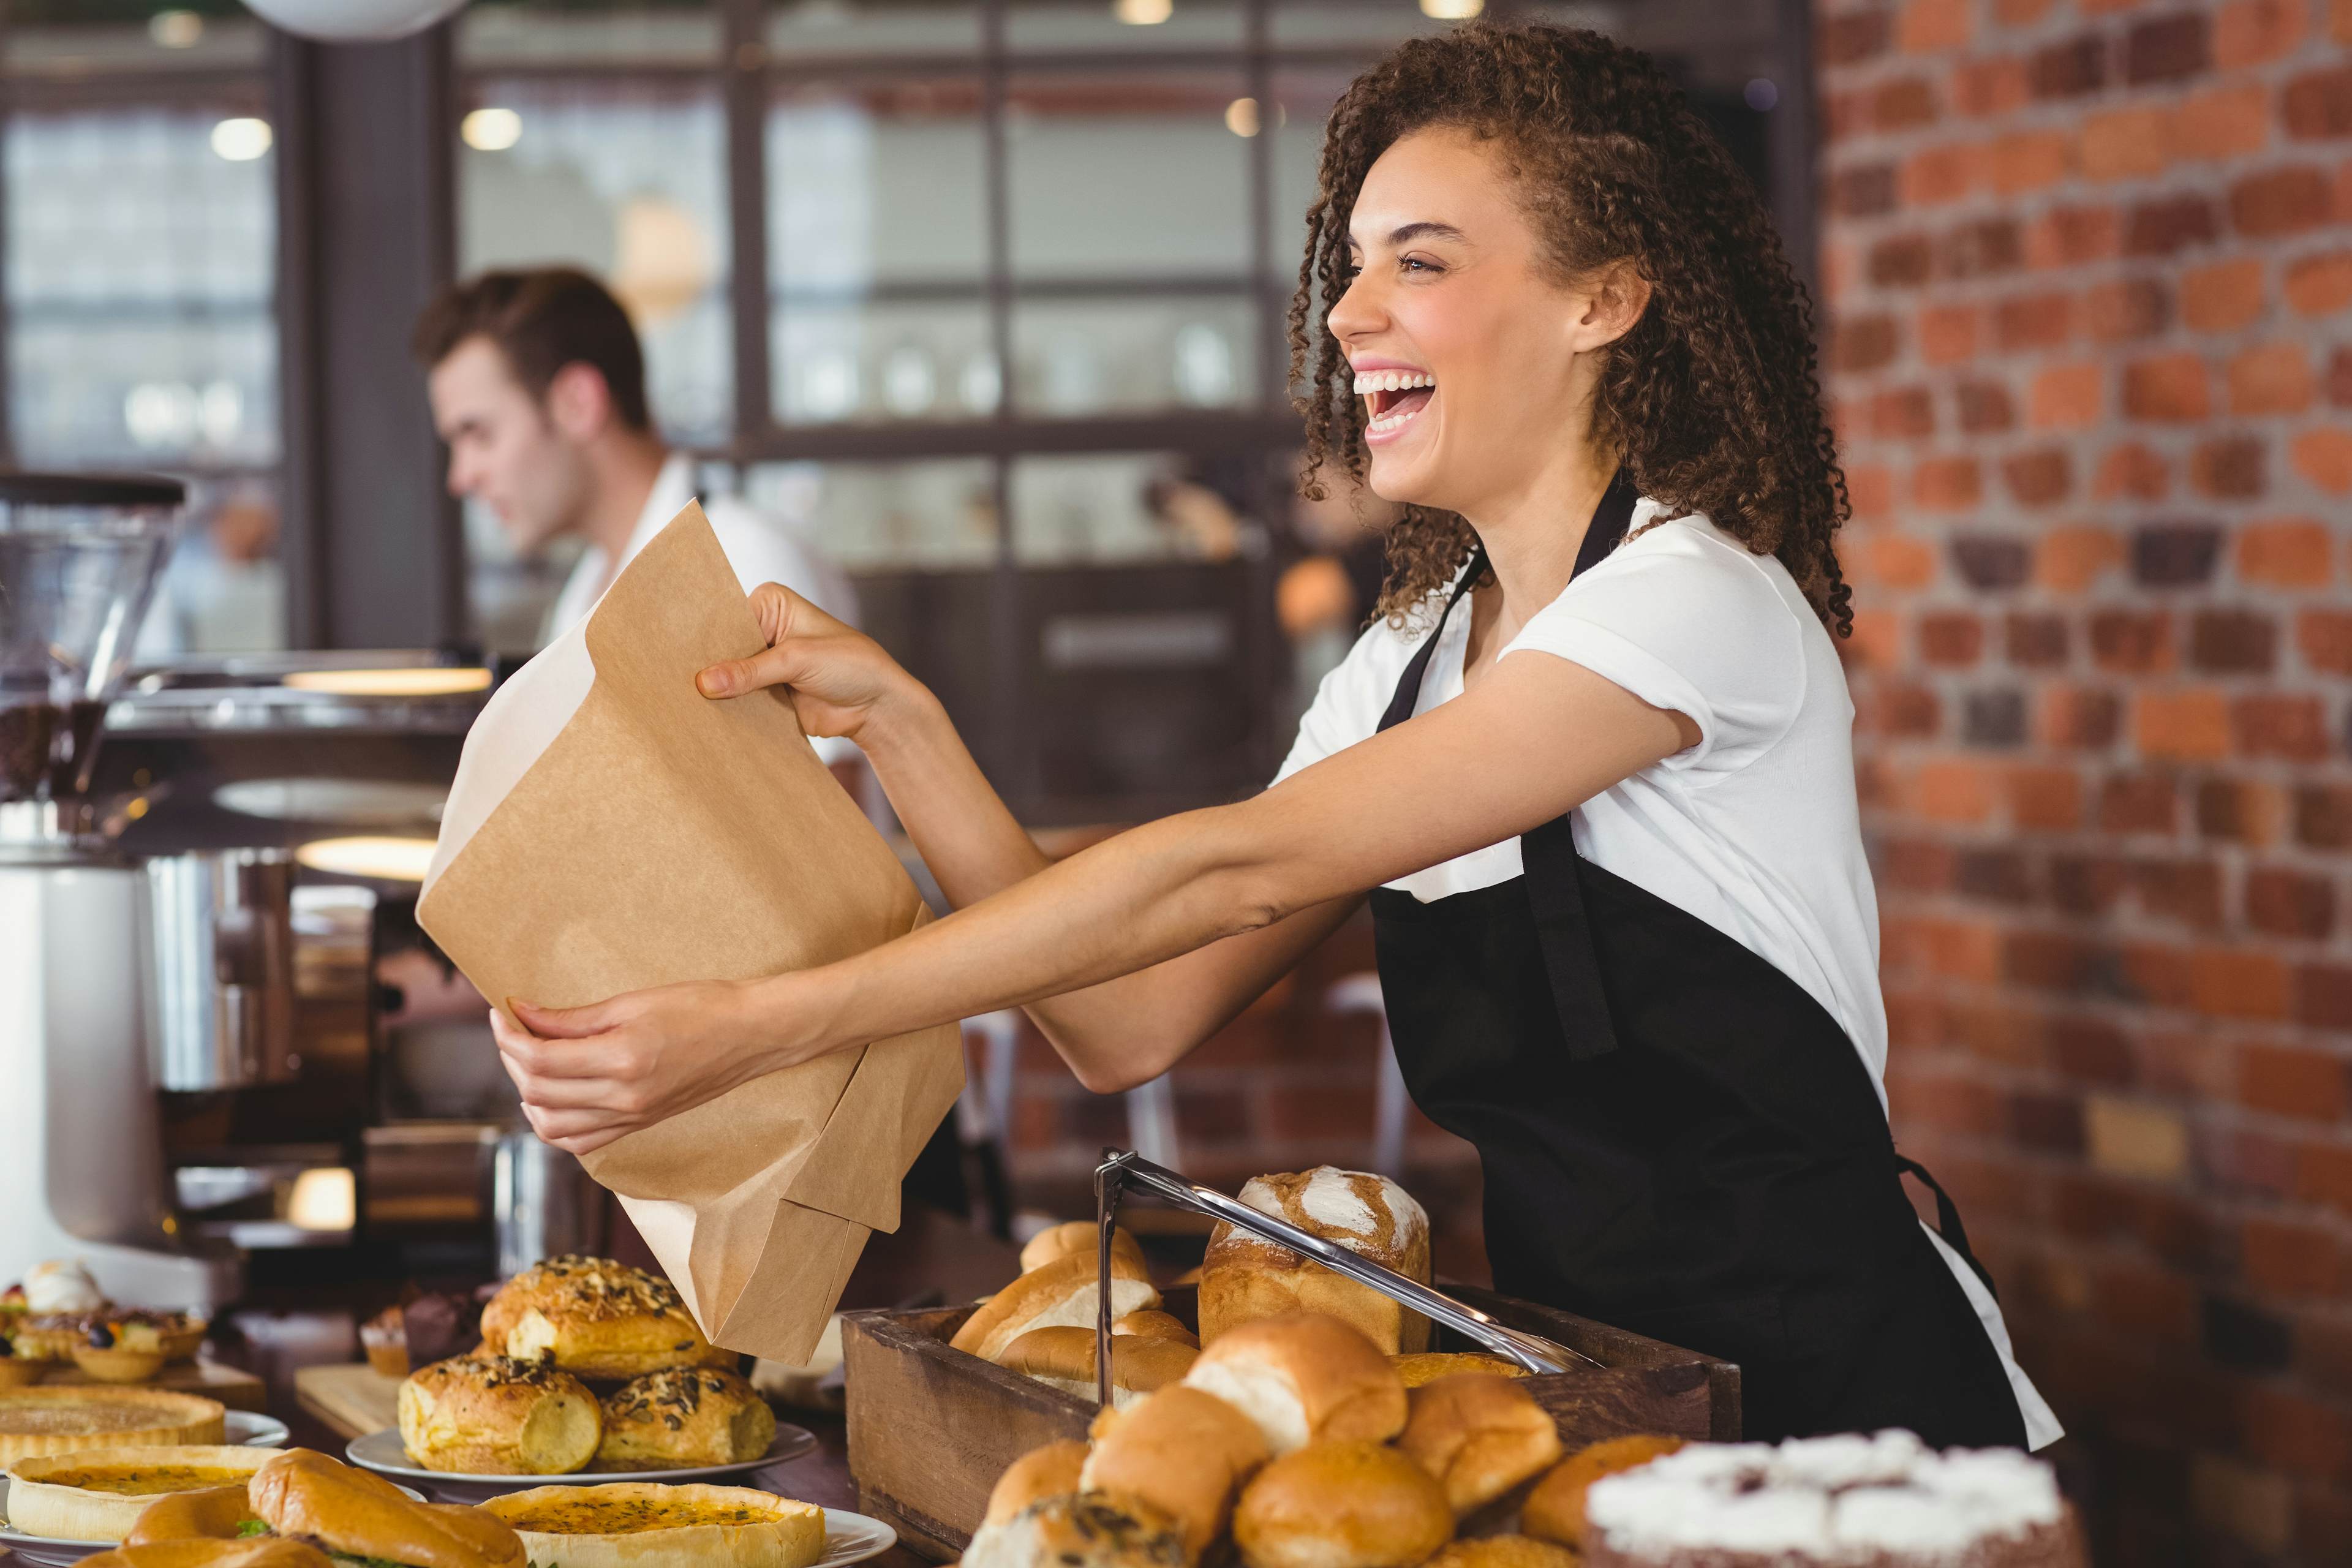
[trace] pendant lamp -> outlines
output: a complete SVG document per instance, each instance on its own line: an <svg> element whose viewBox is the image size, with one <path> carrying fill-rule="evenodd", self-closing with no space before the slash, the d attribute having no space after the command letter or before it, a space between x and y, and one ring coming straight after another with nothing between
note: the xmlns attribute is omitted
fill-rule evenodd
<svg viewBox="0 0 2352 1568"><path fill-rule="evenodd" d="M301 37L326 42L392 40L420 31L460 9L466 0L245 0L249 9L273 26Z"/></svg>

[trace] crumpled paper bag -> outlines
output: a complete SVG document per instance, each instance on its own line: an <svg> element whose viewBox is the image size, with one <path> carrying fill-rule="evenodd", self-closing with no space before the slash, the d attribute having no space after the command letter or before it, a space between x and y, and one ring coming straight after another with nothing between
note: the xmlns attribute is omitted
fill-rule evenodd
<svg viewBox="0 0 2352 1568"><path fill-rule="evenodd" d="M699 506L690 503L617 578L590 616L511 677L485 707L467 737L418 907L418 921L485 996L568 1007L669 982L760 976L835 962L908 931L928 916L917 889L888 847L815 756L782 690L713 702L694 687L698 670L766 646L742 591ZM808 1363L869 1232L898 1227L899 1181L961 1090L964 1066L958 1027L949 1024L821 1058L767 1075L587 1156L585 1169L620 1200L713 1343L782 1362Z"/></svg>

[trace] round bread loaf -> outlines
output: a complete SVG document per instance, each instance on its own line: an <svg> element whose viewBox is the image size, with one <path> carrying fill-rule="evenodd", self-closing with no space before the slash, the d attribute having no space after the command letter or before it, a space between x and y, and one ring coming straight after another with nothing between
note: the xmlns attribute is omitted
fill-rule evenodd
<svg viewBox="0 0 2352 1568"><path fill-rule="evenodd" d="M545 1260L508 1280L483 1310L480 1329L486 1351L526 1360L552 1356L555 1366L578 1377L623 1381L674 1365L735 1365L733 1353L712 1348L675 1288L656 1275L607 1259L564 1256Z"/></svg>
<svg viewBox="0 0 2352 1568"><path fill-rule="evenodd" d="M1079 1479L1089 1448L1082 1440L1066 1439L1034 1448L1007 1468L992 1489L983 1521L987 1524L1000 1523L1045 1499L1073 1494L1080 1489Z"/></svg>
<svg viewBox="0 0 2352 1568"><path fill-rule="evenodd" d="M1327 1313L1297 1312L1244 1323L1205 1345L1184 1382L1226 1401L1256 1422L1272 1453L1279 1457L1314 1441L1360 1439L1386 1442L1406 1424L1407 1400L1402 1382L1389 1361L1351 1324Z"/></svg>
<svg viewBox="0 0 2352 1568"><path fill-rule="evenodd" d="M1522 1509L1523 1529L1529 1534L1581 1550L1585 1538L1585 1498L1591 1484L1604 1476L1634 1468L1684 1447L1684 1440L1677 1436L1637 1434L1606 1439L1587 1446L1554 1468L1531 1491Z"/></svg>
<svg viewBox="0 0 2352 1568"><path fill-rule="evenodd" d="M1404 1384L1409 1391L1442 1378L1465 1373L1487 1373L1511 1378L1525 1378L1527 1370L1503 1357L1478 1352L1423 1352L1391 1357Z"/></svg>
<svg viewBox="0 0 2352 1568"><path fill-rule="evenodd" d="M1517 1534L1454 1541L1427 1561L1422 1568L1580 1568L1578 1554L1556 1544Z"/></svg>
<svg viewBox="0 0 2352 1568"><path fill-rule="evenodd" d="M416 1371L400 1385L397 1400L398 1426L407 1452L421 1468L445 1472L497 1475L560 1474L582 1469L595 1457L602 1436L602 1414L593 1394L573 1376L541 1361L468 1355L436 1363Z"/></svg>
<svg viewBox="0 0 2352 1568"><path fill-rule="evenodd" d="M1188 1568L1194 1559L1174 1522L1136 1500L1092 1492L1042 1499L1003 1521L982 1524L961 1556L961 1568Z"/></svg>
<svg viewBox="0 0 2352 1568"><path fill-rule="evenodd" d="M760 1458L774 1441L778 1422L765 1400L736 1372L710 1367L669 1368L633 1380L608 1397L603 1405L603 1436L593 1462L602 1470L627 1470L728 1464Z"/></svg>
<svg viewBox="0 0 2352 1568"><path fill-rule="evenodd" d="M1080 1474L1081 1488L1139 1500L1181 1523L1187 1558L1198 1556L1224 1529L1237 1489L1269 1457L1257 1426L1244 1414L1213 1395L1180 1384L1148 1396L1125 1412L1101 1411L1095 1425L1096 1440Z"/></svg>
<svg viewBox="0 0 2352 1568"><path fill-rule="evenodd" d="M270 1537L248 1540L186 1539L120 1546L82 1560L83 1568L336 1568L331 1558L306 1542Z"/></svg>
<svg viewBox="0 0 2352 1568"><path fill-rule="evenodd" d="M1244 1489L1234 1518L1234 1541L1248 1568L1406 1568L1420 1563L1452 1537L1454 1518L1436 1480L1396 1449L1374 1441L1316 1443L1270 1463Z"/></svg>
<svg viewBox="0 0 2352 1568"><path fill-rule="evenodd" d="M1096 1330L1072 1327L1035 1329L1009 1343L998 1364L1093 1404L1098 1394ZM1171 1339L1113 1336L1113 1404L1125 1409L1150 1393L1181 1380L1201 1353L1196 1348Z"/></svg>
<svg viewBox="0 0 2352 1568"><path fill-rule="evenodd" d="M1080 1255L1091 1259L1098 1255L1098 1225L1090 1221L1074 1221L1054 1226L1032 1237L1021 1249L1019 1267L1024 1275L1066 1256ZM1115 1255L1129 1258L1138 1274L1145 1271L1145 1260L1139 1243L1124 1226L1114 1226L1113 1247Z"/></svg>
<svg viewBox="0 0 2352 1568"><path fill-rule="evenodd" d="M1475 1511L1559 1460L1562 1450L1553 1418L1518 1382L1487 1373L1472 1373L1446 1377L1411 1392L1408 1420L1398 1440L1399 1447L1441 1483L1457 1517Z"/></svg>
<svg viewBox="0 0 2352 1568"><path fill-rule="evenodd" d="M1099 1297L1097 1262L1092 1254L1071 1253L1024 1275L974 1310L950 1339L951 1347L995 1362L1013 1340L1035 1328L1062 1326L1091 1327L1096 1323ZM1113 1319L1158 1304L1160 1298L1139 1259L1114 1252L1111 1287Z"/></svg>
<svg viewBox="0 0 2352 1568"><path fill-rule="evenodd" d="M1204 1347L1241 1323L1300 1310L1328 1312L1356 1325L1385 1354L1424 1352L1430 1335L1428 1321L1381 1293L1220 1221L1213 1229L1202 1264L1199 1297L1200 1336ZM1372 1260L1424 1285L1431 1279L1429 1224L1424 1211L1401 1186L1384 1176L1322 1166L1305 1172L1258 1176L1244 1184L1239 1201Z"/></svg>

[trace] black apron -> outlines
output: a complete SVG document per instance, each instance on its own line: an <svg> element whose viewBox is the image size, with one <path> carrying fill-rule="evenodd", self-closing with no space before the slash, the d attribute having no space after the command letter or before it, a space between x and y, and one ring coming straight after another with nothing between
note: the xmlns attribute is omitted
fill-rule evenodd
<svg viewBox="0 0 2352 1568"><path fill-rule="evenodd" d="M1426 903L1395 889L1372 891L1380 973L1398 1060L1414 1100L1433 1121L1475 1144L1484 1167L1486 1240L1497 1289L1737 1363L1742 1369L1743 1432L1752 1439L1902 1426L1935 1446L2023 1446L2021 1408L1982 1322L1912 1210L1900 1181L1908 1169L1935 1189L1943 1237L1980 1276L1953 1205L1923 1170L1899 1157L1868 1073L1842 1026L1801 986L1732 937L1579 856L1566 814L1522 836L1523 877ZM1480 552L1407 668L1379 728L1410 718L1445 620L1485 568ZM1622 471L1598 508L1575 564L1580 574L1623 538L1636 496Z"/></svg>

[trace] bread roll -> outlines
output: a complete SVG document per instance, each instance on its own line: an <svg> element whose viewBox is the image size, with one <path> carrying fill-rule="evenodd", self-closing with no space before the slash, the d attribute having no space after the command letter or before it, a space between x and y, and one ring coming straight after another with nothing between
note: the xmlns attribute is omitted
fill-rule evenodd
<svg viewBox="0 0 2352 1568"><path fill-rule="evenodd" d="M524 1568L522 1543L511 1529L479 1508L415 1501L385 1479L305 1449L291 1449L277 1456L258 1470L247 1486L257 1513L278 1535L312 1540L329 1552L360 1559L377 1559L412 1568Z"/></svg>
<svg viewBox="0 0 2352 1568"><path fill-rule="evenodd" d="M249 1540L186 1539L118 1547L81 1560L84 1568L336 1568L331 1560L313 1546L299 1542L267 1537Z"/></svg>
<svg viewBox="0 0 2352 1568"><path fill-rule="evenodd" d="M982 1524L961 1558L961 1568L1188 1568L1192 1559L1175 1523L1136 1500L1096 1493L1045 1498L1003 1521Z"/></svg>
<svg viewBox="0 0 2352 1568"><path fill-rule="evenodd" d="M1099 1230L1095 1221L1074 1221L1054 1226L1032 1237L1022 1249L1018 1265L1024 1275L1066 1256L1081 1255L1092 1260L1097 1257ZM1134 1237L1125 1227L1114 1226L1113 1246L1115 1255L1129 1258L1139 1274L1145 1270L1145 1258Z"/></svg>
<svg viewBox="0 0 2352 1568"><path fill-rule="evenodd" d="M1427 1349L1428 1321L1378 1292L1220 1221L1212 1233L1200 1280L1200 1331L1204 1346L1244 1322L1302 1309L1328 1312L1355 1324L1386 1354L1411 1353ZM1240 1193L1240 1201L1425 1284L1432 1279L1427 1215L1402 1188L1384 1176L1323 1166L1306 1172L1254 1177Z"/></svg>
<svg viewBox="0 0 2352 1568"><path fill-rule="evenodd" d="M1420 1563L1452 1537L1454 1518L1436 1480L1396 1449L1374 1441L1316 1443L1270 1463L1245 1489L1234 1518L1234 1540L1248 1568L1404 1568Z"/></svg>
<svg viewBox="0 0 2352 1568"><path fill-rule="evenodd" d="M950 1341L952 1347L995 1362L1013 1340L1034 1329L1058 1326L1093 1327L1096 1323L1099 1296L1096 1257L1072 1253L1023 1276L974 1311ZM1114 1318L1158 1305L1159 1298L1139 1259L1113 1255L1112 1310Z"/></svg>
<svg viewBox="0 0 2352 1568"><path fill-rule="evenodd" d="M1224 1529L1237 1489L1269 1458L1262 1435L1247 1416L1214 1396L1179 1384L1145 1398L1127 1411L1097 1417L1095 1444L1080 1473L1082 1489L1139 1499L1181 1523L1187 1558L1197 1557Z"/></svg>
<svg viewBox="0 0 2352 1568"><path fill-rule="evenodd" d="M1559 1460L1562 1451L1554 1420L1519 1383L1489 1373L1472 1373L1444 1378L1411 1392L1409 1418L1399 1439L1399 1448L1440 1481L1457 1517L1469 1514Z"/></svg>
<svg viewBox="0 0 2352 1568"><path fill-rule="evenodd" d="M1634 1435L1603 1440L1584 1447L1546 1474L1530 1493L1522 1510L1522 1527L1528 1534L1580 1550L1585 1546L1585 1495L1591 1484L1605 1476L1638 1468L1685 1447L1683 1438L1667 1436Z"/></svg>
<svg viewBox="0 0 2352 1568"><path fill-rule="evenodd" d="M632 1381L608 1397L602 1407L603 1433L594 1461L604 1470L628 1470L729 1464L761 1457L774 1441L778 1422L766 1402L740 1374L720 1368L668 1368Z"/></svg>
<svg viewBox="0 0 2352 1568"><path fill-rule="evenodd" d="M133 1545L202 1538L238 1540L240 1526L257 1517L245 1482L191 1492L177 1493L158 1499L142 1511L123 1539L123 1544Z"/></svg>
<svg viewBox="0 0 2352 1568"><path fill-rule="evenodd" d="M1198 1337L1179 1320L1168 1312L1155 1309L1146 1309L1129 1313L1114 1321L1114 1334L1169 1340L1198 1349L1200 1342Z"/></svg>
<svg viewBox="0 0 2352 1568"><path fill-rule="evenodd" d="M1097 1397L1096 1331L1092 1328L1055 1327L1030 1331L1008 1345L998 1362L1002 1366L1092 1403ZM1181 1381L1201 1352L1196 1348L1169 1339L1115 1336L1113 1342L1113 1405L1122 1408L1165 1385Z"/></svg>
<svg viewBox="0 0 2352 1568"><path fill-rule="evenodd" d="M595 1456L602 1437L602 1415L594 1396L576 1378L542 1362L469 1355L433 1363L411 1374L400 1386L397 1401L398 1424L405 1449L420 1467L436 1471L483 1474L556 1474L580 1470Z"/></svg>
<svg viewBox="0 0 2352 1568"><path fill-rule="evenodd" d="M1391 1358L1409 1391L1442 1378L1465 1373L1488 1373L1514 1379L1528 1376L1526 1369L1503 1357L1479 1352L1424 1352L1394 1356Z"/></svg>
<svg viewBox="0 0 2352 1568"><path fill-rule="evenodd" d="M1429 1559L1423 1568L1579 1568L1580 1555L1563 1547L1518 1533L1454 1542Z"/></svg>
<svg viewBox="0 0 2352 1568"><path fill-rule="evenodd" d="M1067 1439L1042 1446L1017 1458L999 1478L990 1494L984 1519L986 1524L1001 1523L1036 1502L1054 1497L1074 1494L1079 1490L1079 1477L1089 1449L1084 1440Z"/></svg>
<svg viewBox="0 0 2352 1568"><path fill-rule="evenodd" d="M1230 1403L1256 1423L1272 1453L1280 1457L1315 1441L1360 1439L1385 1442L1404 1427L1408 1401L1401 1380L1388 1360L1353 1326L1327 1313L1297 1312L1244 1323L1206 1345L1183 1381Z"/></svg>
<svg viewBox="0 0 2352 1568"><path fill-rule="evenodd" d="M734 1355L710 1345L676 1289L659 1276L607 1259L564 1256L545 1260L509 1280L482 1310L481 1336L488 1351L525 1360L551 1356L557 1367L578 1377L621 1381L677 1365L735 1365Z"/></svg>

